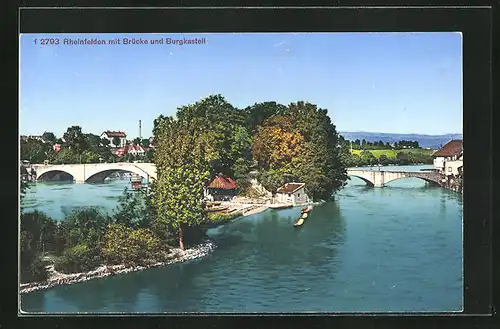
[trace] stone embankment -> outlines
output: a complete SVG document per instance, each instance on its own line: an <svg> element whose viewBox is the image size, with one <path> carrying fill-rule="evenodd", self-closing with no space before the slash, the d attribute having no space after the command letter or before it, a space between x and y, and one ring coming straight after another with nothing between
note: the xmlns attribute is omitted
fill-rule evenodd
<svg viewBox="0 0 500 329"><path fill-rule="evenodd" d="M171 250L168 256L169 260L164 262L160 262L148 265L127 267L124 265L103 265L92 271L84 273L66 274L56 272L51 264L49 271L49 279L44 282L38 282L21 284L20 289L20 293L26 293L49 288L59 285L74 284L74 283L83 282L93 279L114 275L134 272L150 268L163 266L175 263L178 263L203 257L209 254L215 249L216 245L212 241L207 241L195 247L183 250L176 248Z"/></svg>

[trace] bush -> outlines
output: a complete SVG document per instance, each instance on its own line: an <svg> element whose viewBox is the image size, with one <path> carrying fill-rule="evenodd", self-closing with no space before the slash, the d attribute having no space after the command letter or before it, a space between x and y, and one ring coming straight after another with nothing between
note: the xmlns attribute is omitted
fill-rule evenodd
<svg viewBox="0 0 500 329"><path fill-rule="evenodd" d="M213 223L217 223L222 222L229 221L241 216L242 216L242 212L233 212L235 213L227 214L216 214L218 213L210 214L208 216L208 221Z"/></svg>
<svg viewBox="0 0 500 329"><path fill-rule="evenodd" d="M100 265L100 259L98 250L89 248L86 244L79 244L64 251L60 257L58 257L55 263L55 269L60 272L65 273L73 273L84 272L89 271L94 269Z"/></svg>
<svg viewBox="0 0 500 329"><path fill-rule="evenodd" d="M72 247L81 244L89 245L89 248L94 248L100 245L100 243L106 231L107 225L111 222L111 218L104 214L102 214L95 208L90 207L86 208L83 208L73 212L64 222L65 224L65 230L68 235L66 238L66 247Z"/></svg>
<svg viewBox="0 0 500 329"><path fill-rule="evenodd" d="M57 225L56 221L51 218L42 212L36 210L34 211L28 212L21 214L21 236L25 236L27 238L24 242L30 244L23 246L37 252L53 251L55 247Z"/></svg>
<svg viewBox="0 0 500 329"><path fill-rule="evenodd" d="M35 282L43 281L47 280L48 274L44 263L41 259L40 256L36 256L28 252L21 252L21 267L20 278L22 283Z"/></svg>
<svg viewBox="0 0 500 329"><path fill-rule="evenodd" d="M106 262L112 264L120 264L131 265L152 263L163 260L163 255L168 252L167 246L156 236L148 229L140 228L135 230L126 226L117 224L109 225L103 241L102 250L102 255Z"/></svg>

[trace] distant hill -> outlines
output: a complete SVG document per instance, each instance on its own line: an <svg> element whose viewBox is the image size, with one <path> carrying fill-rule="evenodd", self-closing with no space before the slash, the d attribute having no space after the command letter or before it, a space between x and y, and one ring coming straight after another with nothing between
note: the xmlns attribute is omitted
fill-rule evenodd
<svg viewBox="0 0 500 329"><path fill-rule="evenodd" d="M388 142L391 143L403 140L417 141L422 148L438 149L452 139L463 139L463 135L461 134L430 135L414 134L399 134L389 133L367 132L339 132L340 135L344 136L345 139L353 141L357 139L361 140L364 139L371 142L380 141L380 140L384 143Z"/></svg>

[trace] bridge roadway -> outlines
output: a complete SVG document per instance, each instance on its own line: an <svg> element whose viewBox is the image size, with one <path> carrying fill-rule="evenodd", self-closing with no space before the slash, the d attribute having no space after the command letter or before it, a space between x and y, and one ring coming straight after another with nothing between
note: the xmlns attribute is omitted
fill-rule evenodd
<svg viewBox="0 0 500 329"><path fill-rule="evenodd" d="M400 171L366 170L348 169L346 173L350 176L358 177L364 181L370 186L381 187L390 182L398 179L412 177L419 178L432 183L442 186L442 179L441 174L436 172L424 171Z"/></svg>
<svg viewBox="0 0 500 329"><path fill-rule="evenodd" d="M101 163L99 164L81 164L53 165L35 164L30 166L36 170L36 180L40 180L49 179L62 172L71 175L76 183L97 182L103 181L106 177L115 172L129 172L134 173L146 179L147 181L156 179L156 167L154 163ZM347 174L361 179L371 186L382 187L393 180L410 177L416 177L442 186L441 180L442 178L440 174L435 172L415 171L394 171L372 170L360 170L352 168L347 170Z"/></svg>

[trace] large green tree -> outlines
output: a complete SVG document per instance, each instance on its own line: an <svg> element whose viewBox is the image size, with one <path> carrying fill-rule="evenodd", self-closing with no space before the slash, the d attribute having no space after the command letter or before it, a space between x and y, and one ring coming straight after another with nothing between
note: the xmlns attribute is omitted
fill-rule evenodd
<svg viewBox="0 0 500 329"><path fill-rule="evenodd" d="M56 136L51 132L44 132L42 135L42 139L45 141L50 143L53 144L56 142Z"/></svg>
<svg viewBox="0 0 500 329"><path fill-rule="evenodd" d="M20 154L21 160L26 160L32 163L43 163L43 161L47 159L47 157L51 150L51 147L49 143L45 143L37 139L28 138L27 140L21 139L20 144Z"/></svg>
<svg viewBox="0 0 500 329"><path fill-rule="evenodd" d="M208 128L206 121L196 116L182 116L177 119L161 116L154 121L154 131L156 146L154 158L157 170L157 179L152 186L152 204L156 211L155 221L159 221L158 227L173 228L179 232L179 248L184 249L183 228L200 224L205 218L203 198L204 188L211 176L211 163L220 159L220 154L215 150L213 142L215 132Z"/></svg>
<svg viewBox="0 0 500 329"><path fill-rule="evenodd" d="M211 140L215 154L211 164L213 172L233 175L232 167L243 151L240 147L245 138L241 128L244 128L246 123L246 112L233 107L222 95L212 95L197 102L177 109L177 118L183 122L188 122L194 119L203 120L204 124L204 129L210 130L212 139Z"/></svg>
<svg viewBox="0 0 500 329"><path fill-rule="evenodd" d="M72 149L74 149L78 152L80 152L84 150L88 147L87 141L84 134L82 132L82 128L79 126L72 126L66 129L68 130L63 135L65 142L66 146L67 146Z"/></svg>
<svg viewBox="0 0 500 329"><path fill-rule="evenodd" d="M325 200L329 199L335 191L343 187L347 179L347 174L345 166L341 161L340 152L339 136L334 125L331 120L326 109L322 109L311 103L301 101L289 105L288 115L292 117L296 128L303 136L305 146L300 158L301 165L300 166L299 177L302 182L306 183L306 188L310 195L315 200L320 199Z"/></svg>

